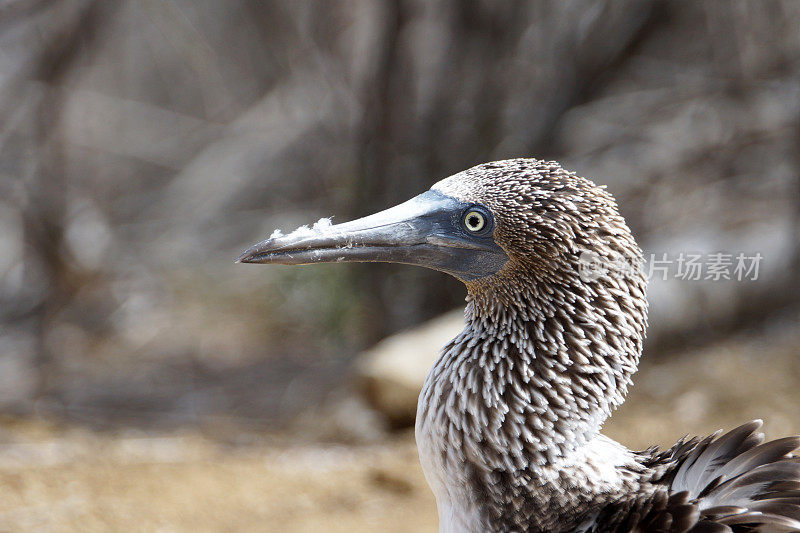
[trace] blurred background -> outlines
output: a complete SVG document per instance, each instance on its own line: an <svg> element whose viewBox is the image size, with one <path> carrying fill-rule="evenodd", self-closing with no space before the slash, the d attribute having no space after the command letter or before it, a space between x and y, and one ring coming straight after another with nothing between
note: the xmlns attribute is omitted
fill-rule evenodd
<svg viewBox="0 0 800 533"><path fill-rule="evenodd" d="M418 467L411 426L416 391L439 346L459 330L464 290L458 282L434 271L391 265L324 265L298 268L233 265L240 251L279 228L287 230L332 214L338 222L393 205L476 163L512 157L556 158L567 168L609 186L647 256L676 258L681 252L762 254L757 280L686 281L671 275L650 281L651 323L643 364L630 400L606 427L609 434L635 449L764 417L769 436L800 432L797 385L800 373L800 3L792 1L368 1L8 0L0 3L0 531L103 531L108 530L433 531L436 508Z"/></svg>

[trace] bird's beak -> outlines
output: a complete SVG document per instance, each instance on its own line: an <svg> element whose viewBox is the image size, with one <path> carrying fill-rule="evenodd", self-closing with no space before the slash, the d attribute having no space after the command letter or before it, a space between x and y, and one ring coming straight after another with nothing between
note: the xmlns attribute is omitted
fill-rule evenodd
<svg viewBox="0 0 800 533"><path fill-rule="evenodd" d="M279 234L252 246L242 253L237 262L250 263L296 265L329 262L391 262L423 266L452 274L465 281L489 275L501 268L509 258L491 237L476 238L461 229L461 218L468 204L434 190L430 190L397 206L354 221L333 225L318 224L311 228L302 228L288 235Z"/></svg>

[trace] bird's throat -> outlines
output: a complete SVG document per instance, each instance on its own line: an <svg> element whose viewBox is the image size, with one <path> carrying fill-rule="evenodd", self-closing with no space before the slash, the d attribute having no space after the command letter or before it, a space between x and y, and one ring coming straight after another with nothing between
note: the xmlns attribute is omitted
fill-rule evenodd
<svg viewBox="0 0 800 533"><path fill-rule="evenodd" d="M562 284L545 287L531 285L513 295L507 293L502 299L494 295L470 294L466 311L466 326L463 332L447 346L429 375L420 400L420 417L435 416L444 440L460 447L464 460L478 463L489 469L529 469L558 464L595 437L612 410L622 402L639 357L644 325L615 322L599 314L592 302L600 298L613 299L601 290L587 291L585 286L575 288Z"/></svg>

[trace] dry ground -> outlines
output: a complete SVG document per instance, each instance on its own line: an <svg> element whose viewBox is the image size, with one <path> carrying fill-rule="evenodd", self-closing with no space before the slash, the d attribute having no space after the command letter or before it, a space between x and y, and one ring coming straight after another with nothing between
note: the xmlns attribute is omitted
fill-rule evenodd
<svg viewBox="0 0 800 533"><path fill-rule="evenodd" d="M195 430L157 435L133 432L102 433L40 421L6 419L0 425L0 531L348 531L435 531L435 506L418 465L411 432L397 434L378 444L360 445L300 444L296 435L256 435L250 443L231 446ZM644 365L628 402L607 427L607 433L636 449L657 442L666 445L687 432L702 434L761 416L767 419L767 433L772 436L800 432L800 413L797 408L800 377L800 337L791 324L781 331L765 333L745 340L730 340L699 352Z"/></svg>

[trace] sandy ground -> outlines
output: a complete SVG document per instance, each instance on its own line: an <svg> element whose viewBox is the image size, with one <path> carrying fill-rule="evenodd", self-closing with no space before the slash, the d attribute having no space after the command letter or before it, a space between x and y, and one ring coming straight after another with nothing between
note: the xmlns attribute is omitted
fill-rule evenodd
<svg viewBox="0 0 800 533"><path fill-rule="evenodd" d="M5 455L0 476L0 531L369 531L379 529L391 531L425 531L435 527L435 507L416 461L416 452L409 434L375 446L274 446L229 450L197 436L141 437L107 437L75 432L57 438L10 447Z"/></svg>
<svg viewBox="0 0 800 533"><path fill-rule="evenodd" d="M192 430L157 435L132 431L103 433L36 420L0 420L0 531L345 531L435 531L436 524L435 505L419 468L411 431L396 434L377 444L349 445L299 443L302 435L257 434L248 444L231 446ZM628 402L606 427L607 434L636 449L653 443L668 444L687 432L704 434L761 416L767 419L766 434L776 436L799 432L800 335L789 327L782 334L768 333L746 340L731 340L699 352L644 364Z"/></svg>

